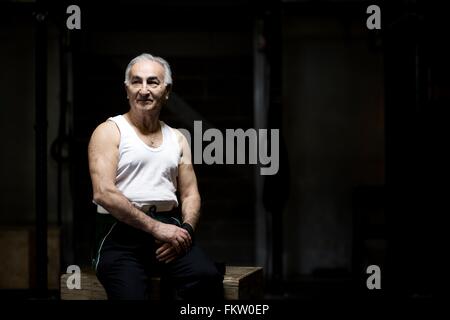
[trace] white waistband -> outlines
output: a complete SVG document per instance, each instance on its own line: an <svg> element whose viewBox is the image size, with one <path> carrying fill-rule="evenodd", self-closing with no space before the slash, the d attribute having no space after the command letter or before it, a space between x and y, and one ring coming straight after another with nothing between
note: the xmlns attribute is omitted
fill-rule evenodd
<svg viewBox="0 0 450 320"><path fill-rule="evenodd" d="M162 202L156 202L152 203L143 205L140 205L136 203L132 203L135 207L144 212L148 212L149 208L154 205L155 207L156 205L156 211L159 212L172 211L170 210L174 209L174 205L172 203ZM109 214L109 212L101 206L97 204L97 212L103 214Z"/></svg>

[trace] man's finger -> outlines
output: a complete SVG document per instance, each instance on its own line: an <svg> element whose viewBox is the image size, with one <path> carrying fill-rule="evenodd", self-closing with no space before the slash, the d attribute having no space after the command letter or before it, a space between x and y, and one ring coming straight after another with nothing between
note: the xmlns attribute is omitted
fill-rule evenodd
<svg viewBox="0 0 450 320"><path fill-rule="evenodd" d="M174 239L171 243L173 247L176 251L179 254L182 250L179 243L177 239Z"/></svg>
<svg viewBox="0 0 450 320"><path fill-rule="evenodd" d="M188 245L189 247L190 240L190 236L188 232L184 229L180 229L181 233L176 239L177 243L180 245L182 250L183 251L187 250ZM180 251L176 251L179 253L182 252Z"/></svg>
<svg viewBox="0 0 450 320"><path fill-rule="evenodd" d="M166 243L165 243L159 247L156 251L156 253L157 255L161 253L161 252L167 250L165 249L170 248L170 244Z"/></svg>
<svg viewBox="0 0 450 320"><path fill-rule="evenodd" d="M183 238L186 248L185 246L185 250L187 250L187 248L191 246L192 240L189 233L184 229L182 229L183 233Z"/></svg>
<svg viewBox="0 0 450 320"><path fill-rule="evenodd" d="M166 255L165 256L160 258L159 261L162 262L166 262L166 261L177 257L179 255L174 251L172 251Z"/></svg>
<svg viewBox="0 0 450 320"><path fill-rule="evenodd" d="M186 251L188 247L187 242L185 239L181 238L177 239L179 240L179 242L183 249L183 251Z"/></svg>
<svg viewBox="0 0 450 320"><path fill-rule="evenodd" d="M157 254L156 258L159 260L163 259L167 256L172 252L172 249L171 248L167 248L167 249L158 254Z"/></svg>
<svg viewBox="0 0 450 320"><path fill-rule="evenodd" d="M185 238L188 242L189 243L193 242L192 241L191 237L188 231L184 229L181 229L184 231L185 237Z"/></svg>

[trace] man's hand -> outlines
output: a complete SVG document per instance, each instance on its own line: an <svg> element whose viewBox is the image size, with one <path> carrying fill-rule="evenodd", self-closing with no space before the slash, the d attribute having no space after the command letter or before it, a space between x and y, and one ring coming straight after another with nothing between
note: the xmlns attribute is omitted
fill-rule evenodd
<svg viewBox="0 0 450 320"><path fill-rule="evenodd" d="M166 244L170 246L171 251L175 250L175 253L178 254L185 252L189 249L192 243L192 239L187 230L174 225L158 222L157 226L154 232L154 235L156 239L164 243L163 246ZM164 247L164 251L167 251L168 248Z"/></svg>
<svg viewBox="0 0 450 320"><path fill-rule="evenodd" d="M169 243L164 243L157 241L157 245L159 245L159 247L156 251L156 259L160 262L168 263L172 261L177 258L180 254L176 252L175 248Z"/></svg>

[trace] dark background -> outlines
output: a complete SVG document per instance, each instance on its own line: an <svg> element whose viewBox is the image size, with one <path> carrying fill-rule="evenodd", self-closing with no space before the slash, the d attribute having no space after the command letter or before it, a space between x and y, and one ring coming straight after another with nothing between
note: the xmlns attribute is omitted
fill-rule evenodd
<svg viewBox="0 0 450 320"><path fill-rule="evenodd" d="M253 3L248 1L132 1L111 2L58 2L0 1L0 115L2 140L0 221L1 291L4 297L58 296L58 276L71 264L89 268L95 209L88 170L86 147L93 129L106 118L128 111L123 84L125 67L132 58L144 51L165 58L171 64L174 80L173 95L160 117L171 126L192 130L193 120L202 120L205 128L280 128L280 171L274 176L260 176L257 165L195 165L203 202L203 215L196 239L215 261L233 265L255 265L264 267L267 298L288 299L343 296L380 295L399 297L435 297L443 274L439 239L443 226L445 189L439 184L444 178L445 123L450 95L447 11L445 7L423 1L380 2L382 22L381 30L366 29L367 8L373 1L278 1ZM373 264L381 267L382 290L368 291L366 267ZM66 29L66 7L77 3L81 9L81 30ZM48 272L45 245L47 235L49 248Z"/></svg>

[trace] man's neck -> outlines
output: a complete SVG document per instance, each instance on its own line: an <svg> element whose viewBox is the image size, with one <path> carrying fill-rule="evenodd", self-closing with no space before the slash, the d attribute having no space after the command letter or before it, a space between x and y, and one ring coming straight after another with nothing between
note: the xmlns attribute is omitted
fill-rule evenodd
<svg viewBox="0 0 450 320"><path fill-rule="evenodd" d="M131 110L125 114L125 115L131 123L133 125L141 132L144 134L154 133L158 131L160 127L159 116L159 112L156 114L151 113L137 112Z"/></svg>

